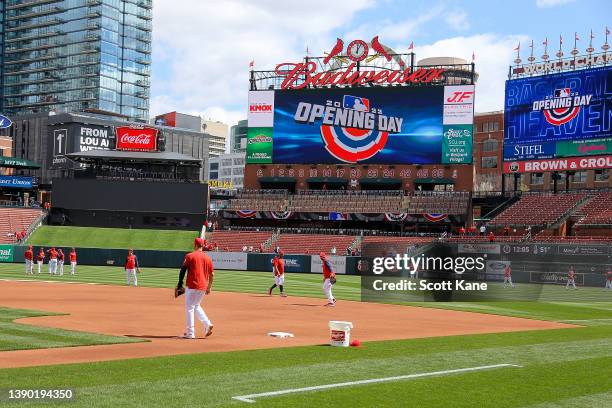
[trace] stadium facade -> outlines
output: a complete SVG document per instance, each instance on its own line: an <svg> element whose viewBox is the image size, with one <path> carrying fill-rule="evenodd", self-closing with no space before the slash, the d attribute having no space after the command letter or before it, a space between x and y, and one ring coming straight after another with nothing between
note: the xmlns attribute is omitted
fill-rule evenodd
<svg viewBox="0 0 612 408"><path fill-rule="evenodd" d="M144 120L148 119L151 64L152 0L27 0L5 0L0 5L0 100L0 112L10 115L50 112L106 111L124 115L135 120Z"/></svg>

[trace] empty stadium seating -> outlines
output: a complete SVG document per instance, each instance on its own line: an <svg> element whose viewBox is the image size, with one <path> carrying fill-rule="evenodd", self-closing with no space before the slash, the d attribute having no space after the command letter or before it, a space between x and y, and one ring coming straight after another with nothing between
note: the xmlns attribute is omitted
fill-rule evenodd
<svg viewBox="0 0 612 408"><path fill-rule="evenodd" d="M22 208L0 207L0 243L14 243L16 240L14 233L24 230L28 231L31 225L42 213L42 209Z"/></svg>
<svg viewBox="0 0 612 408"><path fill-rule="evenodd" d="M323 252L330 254L331 249L335 247L338 255L346 255L346 250L355 240L355 236L339 235L300 234L281 234L279 238L273 245L274 247L279 246L285 253L292 254L316 254Z"/></svg>
<svg viewBox="0 0 612 408"><path fill-rule="evenodd" d="M557 222L570 214L573 209L587 197L587 194L577 193L570 193L568 194L525 194L515 203L495 217L489 224L493 226L549 226Z"/></svg>
<svg viewBox="0 0 612 408"><path fill-rule="evenodd" d="M229 201L227 208L229 210L245 210L268 211L284 211L287 205L287 190L244 190L239 192L233 200Z"/></svg>
<svg viewBox="0 0 612 408"><path fill-rule="evenodd" d="M602 192L592 196L592 198L584 206L577 210L575 215L578 217L577 225L612 225L612 192Z"/></svg>
<svg viewBox="0 0 612 408"><path fill-rule="evenodd" d="M244 246L250 247L252 246L255 250L259 249L260 244L262 244L271 237L272 233L268 231L266 232L231 231L214 231L209 241L218 245L219 250L233 252L241 252Z"/></svg>

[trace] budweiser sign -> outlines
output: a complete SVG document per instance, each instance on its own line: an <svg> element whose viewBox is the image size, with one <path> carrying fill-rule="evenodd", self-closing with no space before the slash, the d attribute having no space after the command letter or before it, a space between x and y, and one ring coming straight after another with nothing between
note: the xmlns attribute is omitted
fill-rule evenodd
<svg viewBox="0 0 612 408"><path fill-rule="evenodd" d="M157 150L157 142L158 128L124 126L116 128L116 135L117 139L116 146L116 150L137 151L153 151Z"/></svg>

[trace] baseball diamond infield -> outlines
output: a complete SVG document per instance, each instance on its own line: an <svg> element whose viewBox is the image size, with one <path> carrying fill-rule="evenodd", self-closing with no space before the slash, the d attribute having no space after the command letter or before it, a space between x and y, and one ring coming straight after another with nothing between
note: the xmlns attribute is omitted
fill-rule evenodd
<svg viewBox="0 0 612 408"><path fill-rule="evenodd" d="M23 323L72 330L141 338L146 341L139 343L12 351L1 352L0 368L33 366L150 357L168 355L327 344L329 339L328 321L333 320L346 320L354 323L353 337L365 341L402 339L486 333L569 328L577 326L559 323L466 312L340 300L336 308L323 307L324 300L301 297L271 297L267 295L215 292L205 298L202 306L215 325L214 335L203 340L203 326L197 322L198 340L186 340L178 338L184 330L184 298L174 300L171 289L43 282L3 281L0 285L0 306L34 309L67 314L59 316L48 316L18 319ZM295 339L277 339L265 335L274 331L294 332Z"/></svg>

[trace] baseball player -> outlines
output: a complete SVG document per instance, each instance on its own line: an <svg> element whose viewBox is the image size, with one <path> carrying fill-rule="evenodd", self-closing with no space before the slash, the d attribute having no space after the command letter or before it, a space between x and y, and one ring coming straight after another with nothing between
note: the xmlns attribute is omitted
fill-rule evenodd
<svg viewBox="0 0 612 408"><path fill-rule="evenodd" d="M612 290L612 267L609 266L606 273L606 281L605 288L610 288L608 289Z"/></svg>
<svg viewBox="0 0 612 408"><path fill-rule="evenodd" d="M327 256L324 252L320 252L320 257L322 264L324 282L323 285L323 291L327 298L328 302L325 306L331 307L335 306L336 301L332 293L332 287L336 280L336 275L332 265Z"/></svg>
<svg viewBox="0 0 612 408"><path fill-rule="evenodd" d="M504 268L504 283L503 287L506 288L508 284L513 288L515 288L515 286L513 282L512 283L511 269L510 265L506 265Z"/></svg>
<svg viewBox="0 0 612 408"><path fill-rule="evenodd" d="M183 336L186 339L195 339L195 316L204 324L205 330L205 337L211 336L213 329L213 325L201 306L203 300L205 295L209 295L212 287L214 275L214 268L211 258L203 251L204 241L201 237L194 240L194 251L186 254L183 264L180 270L178 283L175 289L175 298L185 293L186 323L186 330ZM183 281L186 274L186 290L183 286Z"/></svg>
<svg viewBox="0 0 612 408"><path fill-rule="evenodd" d="M48 268L49 272L49 274L55 275L57 274L58 254L58 253L53 246L48 252L49 260Z"/></svg>
<svg viewBox="0 0 612 408"><path fill-rule="evenodd" d="M37 271L39 275L41 273L41 269L45 258L45 253L44 248L41 247L39 250L37 257Z"/></svg>
<svg viewBox="0 0 612 408"><path fill-rule="evenodd" d="M132 249L128 249L128 254L126 258L125 268L126 274L127 286L130 286L133 282L133 286L137 286L137 272L139 272L139 265L137 257L134 253Z"/></svg>
<svg viewBox="0 0 612 408"><path fill-rule="evenodd" d="M571 285L572 285L574 289L577 289L575 282L575 270L573 265L571 265L568 272L567 279L566 287L564 288L568 289L570 284Z"/></svg>
<svg viewBox="0 0 612 408"><path fill-rule="evenodd" d="M71 268L71 275L75 275L76 274L77 256L75 248L72 248L70 254L69 252L69 257Z"/></svg>
<svg viewBox="0 0 612 408"><path fill-rule="evenodd" d="M26 251L24 252L25 266L25 271L26 275L32 275L33 273L33 247L30 245Z"/></svg>
<svg viewBox="0 0 612 408"><path fill-rule="evenodd" d="M275 256L272 262L273 266L273 270L275 282L276 283L269 288L268 293L271 297L273 289L278 286L280 290L280 295L285 298L286 296L283 285L284 285L285 271L285 260L283 259L284 255L284 251L281 250L277 256Z"/></svg>
<svg viewBox="0 0 612 408"><path fill-rule="evenodd" d="M65 256L62 249L58 249L58 265L59 275L62 276L63 276L64 268L64 262Z"/></svg>

